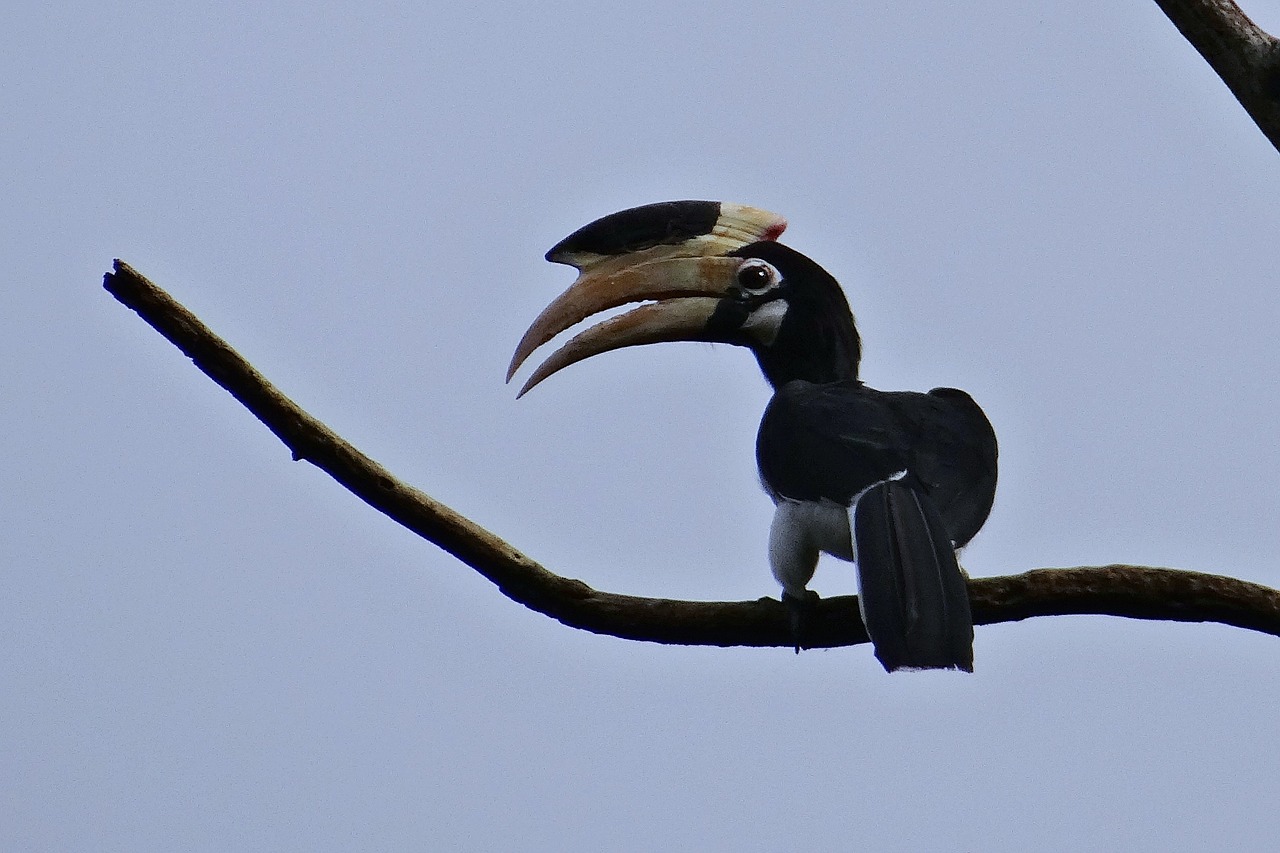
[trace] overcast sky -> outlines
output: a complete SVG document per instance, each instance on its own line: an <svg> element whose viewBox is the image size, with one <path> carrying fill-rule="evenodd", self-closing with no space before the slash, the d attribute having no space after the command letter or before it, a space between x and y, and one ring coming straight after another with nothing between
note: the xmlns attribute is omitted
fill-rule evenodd
<svg viewBox="0 0 1280 853"><path fill-rule="evenodd" d="M559 572L611 592L734 601L778 594L764 552L772 505L757 484L752 440L769 391L745 350L688 343L626 350L573 366L518 402L502 375L524 327L574 276L541 255L580 224L623 207L680 197L737 200L786 215L786 242L820 261L844 283L865 341L864 379L880 389L966 388L984 407L1001 437L1001 481L992 517L961 560L973 576L1119 561L1218 572L1280 587L1276 267L1280 157L1153 2L967 3L327 4L30 4L10 9L0 61L6 285L0 293L0 432L6 441L0 515L0 848L16 850L891 850L1272 849L1280 829L1280 647L1275 638L1219 626L1063 616L976 630L976 673L884 674L867 646L827 651L679 648L580 633L509 601L475 573L377 514L304 462L99 286L114 257L124 258L189 306L287 393L384 465ZM848 565L822 563L814 585L824 595L854 591ZM1247 3L1259 24L1280 32L1280 2Z"/></svg>

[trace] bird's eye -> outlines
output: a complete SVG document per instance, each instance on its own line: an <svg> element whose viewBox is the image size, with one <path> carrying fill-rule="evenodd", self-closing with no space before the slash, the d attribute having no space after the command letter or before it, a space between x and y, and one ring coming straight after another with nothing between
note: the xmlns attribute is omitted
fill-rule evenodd
<svg viewBox="0 0 1280 853"><path fill-rule="evenodd" d="M777 269L767 262L757 259L748 259L739 268L737 274L737 284L745 290L755 293L761 293L777 285L781 278L780 274Z"/></svg>

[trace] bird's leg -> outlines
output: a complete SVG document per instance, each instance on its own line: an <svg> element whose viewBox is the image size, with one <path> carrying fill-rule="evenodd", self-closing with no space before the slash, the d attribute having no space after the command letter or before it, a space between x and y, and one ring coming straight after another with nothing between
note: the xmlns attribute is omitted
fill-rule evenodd
<svg viewBox="0 0 1280 853"><path fill-rule="evenodd" d="M784 604L788 609L790 630L796 655L805 646L804 642L811 616L816 609L820 597L815 591L804 589L801 595L794 595L784 590L781 597Z"/></svg>
<svg viewBox="0 0 1280 853"><path fill-rule="evenodd" d="M823 514L816 504L784 500L778 501L770 531L769 554L772 572L783 589L782 601L788 607L791 633L797 655L804 645L807 624L819 598L816 592L807 589L807 584L814 574L819 555L819 549L814 532L814 519ZM847 513L842 511L841 516L845 521L847 531Z"/></svg>

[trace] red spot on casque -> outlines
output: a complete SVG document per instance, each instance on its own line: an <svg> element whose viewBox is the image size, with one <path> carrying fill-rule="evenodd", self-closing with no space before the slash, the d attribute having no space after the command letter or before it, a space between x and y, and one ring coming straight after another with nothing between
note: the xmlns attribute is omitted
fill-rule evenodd
<svg viewBox="0 0 1280 853"><path fill-rule="evenodd" d="M786 229L788 222L784 219L779 219L776 223L771 226L765 231L761 237L761 241L776 241Z"/></svg>

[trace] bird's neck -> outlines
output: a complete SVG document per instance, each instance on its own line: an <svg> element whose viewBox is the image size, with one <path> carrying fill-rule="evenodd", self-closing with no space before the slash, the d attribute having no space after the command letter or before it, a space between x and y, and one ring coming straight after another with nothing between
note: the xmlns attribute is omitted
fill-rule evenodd
<svg viewBox="0 0 1280 853"><path fill-rule="evenodd" d="M828 315L824 322L799 324L784 324L772 346L754 349L757 360L766 379L776 389L791 381L800 380L816 383L825 383L858 379L860 357L860 339L852 320L837 316L834 322Z"/></svg>

